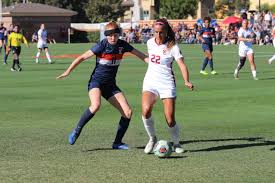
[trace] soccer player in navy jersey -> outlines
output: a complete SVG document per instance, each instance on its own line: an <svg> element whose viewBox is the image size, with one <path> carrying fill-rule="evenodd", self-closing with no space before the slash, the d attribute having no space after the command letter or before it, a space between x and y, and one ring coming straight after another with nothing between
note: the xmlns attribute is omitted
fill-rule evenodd
<svg viewBox="0 0 275 183"><path fill-rule="evenodd" d="M120 112L121 116L118 127L115 139L112 146L113 149L128 149L128 145L123 143L122 139L126 132L132 115L132 111L128 103L126 98L122 92L116 84L116 76L120 63L125 52L130 52L135 55L142 60L146 62L148 61L147 56L134 48L129 44L125 41L119 39L120 31L121 31L117 23L113 22L109 22L105 27L104 35L107 37L98 43L89 50L74 60L67 70L64 73L57 77L57 80L68 76L77 65L91 57L96 55L96 65L92 73L88 84L89 96L91 104L85 111L82 115L76 127L69 136L69 142L72 146L79 136L83 128L99 109L101 104L101 95Z"/></svg>
<svg viewBox="0 0 275 183"><path fill-rule="evenodd" d="M201 40L202 44L202 48L204 52L205 57L203 61L202 67L200 73L204 75L208 75L208 74L205 70L206 67L208 63L209 63L211 70L211 74L213 74L214 75L218 73L214 70L213 61L213 55L212 57L213 47L212 40L215 36L215 29L212 27L210 27L211 18L209 17L205 17L204 20L204 26L199 33L199 40Z"/></svg>
<svg viewBox="0 0 275 183"><path fill-rule="evenodd" d="M4 46L4 42L5 38L4 34L6 30L6 28L5 28L3 23L1 23L0 26L0 54L2 51L2 47Z"/></svg>

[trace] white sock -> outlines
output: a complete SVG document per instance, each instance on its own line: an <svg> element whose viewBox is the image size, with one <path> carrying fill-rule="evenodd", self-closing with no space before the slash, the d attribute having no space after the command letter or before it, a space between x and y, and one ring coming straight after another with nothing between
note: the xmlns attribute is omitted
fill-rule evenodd
<svg viewBox="0 0 275 183"><path fill-rule="evenodd" d="M51 63L51 60L49 52L46 52L46 56L48 60L49 63Z"/></svg>
<svg viewBox="0 0 275 183"><path fill-rule="evenodd" d="M142 116L143 123L147 133L150 139L150 140L154 140L154 139L156 136L155 131L153 118L151 117L147 119L146 120L144 116Z"/></svg>
<svg viewBox="0 0 275 183"><path fill-rule="evenodd" d="M172 141L173 141L174 145L179 144L179 125L178 127L177 122L174 127L170 128L169 126L169 129L168 129L170 133Z"/></svg>
<svg viewBox="0 0 275 183"><path fill-rule="evenodd" d="M275 60L275 55L274 55L268 60L271 62L274 60Z"/></svg>
<svg viewBox="0 0 275 183"><path fill-rule="evenodd" d="M37 52L36 57L36 62L40 62L39 61L40 52Z"/></svg>
<svg viewBox="0 0 275 183"><path fill-rule="evenodd" d="M256 77L256 70L253 70L251 71L254 78Z"/></svg>

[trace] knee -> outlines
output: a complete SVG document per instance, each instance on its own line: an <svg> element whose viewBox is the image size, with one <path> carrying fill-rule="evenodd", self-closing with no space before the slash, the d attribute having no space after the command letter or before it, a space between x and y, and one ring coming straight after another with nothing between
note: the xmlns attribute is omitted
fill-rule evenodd
<svg viewBox="0 0 275 183"><path fill-rule="evenodd" d="M90 109L92 113L96 113L100 108L101 104L99 103L92 103L90 107Z"/></svg>
<svg viewBox="0 0 275 183"><path fill-rule="evenodd" d="M130 108L126 109L128 110L124 110L122 116L128 119L131 119L132 115L132 109Z"/></svg>
<svg viewBox="0 0 275 183"><path fill-rule="evenodd" d="M145 117L147 119L151 117L151 107L147 105L143 105L142 108L142 113L143 117Z"/></svg>

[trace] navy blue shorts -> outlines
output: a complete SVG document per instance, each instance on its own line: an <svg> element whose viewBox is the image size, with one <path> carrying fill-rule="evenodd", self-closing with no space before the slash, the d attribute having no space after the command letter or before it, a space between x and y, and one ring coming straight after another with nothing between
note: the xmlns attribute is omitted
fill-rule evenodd
<svg viewBox="0 0 275 183"><path fill-rule="evenodd" d="M3 40L1 41L5 40L5 38L4 34L0 34L0 40Z"/></svg>
<svg viewBox="0 0 275 183"><path fill-rule="evenodd" d="M91 80L90 82L89 80L88 87L88 91L89 91L94 88L99 88L101 91L102 96L107 100L111 97L115 95L116 94L121 92L120 88L114 83L108 84L103 84L97 81L93 80Z"/></svg>
<svg viewBox="0 0 275 183"><path fill-rule="evenodd" d="M209 44L202 44L202 48L204 52L207 50L209 50L211 53L213 51L213 47L211 43L211 45Z"/></svg>

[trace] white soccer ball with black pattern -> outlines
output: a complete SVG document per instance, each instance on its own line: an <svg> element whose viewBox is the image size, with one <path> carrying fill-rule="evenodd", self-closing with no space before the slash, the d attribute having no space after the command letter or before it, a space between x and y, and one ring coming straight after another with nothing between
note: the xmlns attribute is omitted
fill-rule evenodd
<svg viewBox="0 0 275 183"><path fill-rule="evenodd" d="M155 146L154 150L154 154L159 157L162 158L169 157L171 155L172 151L172 147L171 143L167 142L169 141L163 140L159 140Z"/></svg>

